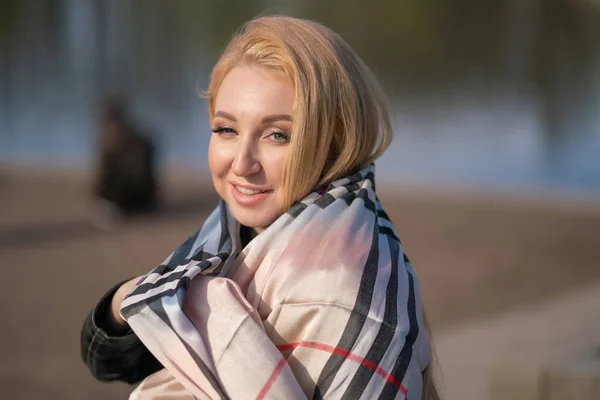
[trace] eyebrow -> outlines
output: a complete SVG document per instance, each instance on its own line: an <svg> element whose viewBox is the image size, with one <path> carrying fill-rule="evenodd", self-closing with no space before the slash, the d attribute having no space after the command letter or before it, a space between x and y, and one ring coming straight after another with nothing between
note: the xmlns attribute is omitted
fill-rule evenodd
<svg viewBox="0 0 600 400"><path fill-rule="evenodd" d="M271 123L277 121L287 121L292 122L292 117L287 114L278 114L274 115L265 116L262 120L263 124ZM215 112L214 117L222 117L226 119L230 120L234 122L237 122L236 118L231 114L221 110Z"/></svg>
<svg viewBox="0 0 600 400"><path fill-rule="evenodd" d="M267 116L262 119L262 123L264 124L273 122L278 121L287 121L292 122L292 118L290 115L286 114L279 114L277 115L273 115Z"/></svg>
<svg viewBox="0 0 600 400"><path fill-rule="evenodd" d="M236 118L232 115L224 111L218 111L213 115L216 117L222 117L230 120L234 122L237 122Z"/></svg>

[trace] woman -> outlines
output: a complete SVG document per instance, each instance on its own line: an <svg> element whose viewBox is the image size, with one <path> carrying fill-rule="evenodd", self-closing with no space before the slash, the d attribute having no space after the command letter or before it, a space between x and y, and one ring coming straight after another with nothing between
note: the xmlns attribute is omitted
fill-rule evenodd
<svg viewBox="0 0 600 400"><path fill-rule="evenodd" d="M231 41L212 72L207 94L212 133L207 157L215 189L223 200L201 228L169 256L166 261L143 278L132 280L110 291L89 316L84 327L82 344L83 358L97 378L135 381L145 378L131 398L316 398L438 398L429 374L430 347L425 329L417 279L392 225L375 195L373 161L386 149L392 137L384 96L370 70L338 35L318 23L281 16L259 18L249 22Z"/></svg>

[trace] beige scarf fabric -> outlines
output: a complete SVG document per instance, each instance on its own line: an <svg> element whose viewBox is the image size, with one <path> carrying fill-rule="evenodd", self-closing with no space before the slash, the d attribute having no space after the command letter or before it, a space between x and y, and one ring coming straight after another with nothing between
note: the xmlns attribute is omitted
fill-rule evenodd
<svg viewBox="0 0 600 400"><path fill-rule="evenodd" d="M355 175L335 182L327 188L313 192L283 215L242 249L240 243L239 226L223 201L201 228L184 243L161 265L140 280L137 287L123 302L121 312L137 335L166 368L143 381L130 397L134 399L195 399L378 398L420 399L422 387L421 371L429 364L429 344L423 325L421 304L417 280L390 221L376 197L374 189L374 165Z"/></svg>

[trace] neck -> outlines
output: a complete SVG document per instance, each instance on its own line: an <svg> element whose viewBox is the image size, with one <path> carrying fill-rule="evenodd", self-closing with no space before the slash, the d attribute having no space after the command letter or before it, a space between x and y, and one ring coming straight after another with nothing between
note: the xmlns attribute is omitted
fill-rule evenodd
<svg viewBox="0 0 600 400"><path fill-rule="evenodd" d="M242 244L244 247L254 238L261 232L265 229L263 228L252 228L242 225L241 228L240 233Z"/></svg>

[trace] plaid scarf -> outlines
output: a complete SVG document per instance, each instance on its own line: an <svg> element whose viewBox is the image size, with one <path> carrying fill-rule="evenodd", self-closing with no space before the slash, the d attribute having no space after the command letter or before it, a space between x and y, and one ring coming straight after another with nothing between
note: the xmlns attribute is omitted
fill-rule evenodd
<svg viewBox="0 0 600 400"><path fill-rule="evenodd" d="M207 221L160 265L141 279L122 304L121 313L138 337L166 368L166 373L173 378L168 386L152 376L133 393L173 392L173 382L179 383L179 390L196 398L322 398L326 397L401 398L421 398L421 372L429 363L429 345L423 325L420 297L416 276L388 217L375 194L374 169L373 165L354 175L334 182L327 187L313 192L293 206L242 249L239 225L222 199Z"/></svg>

